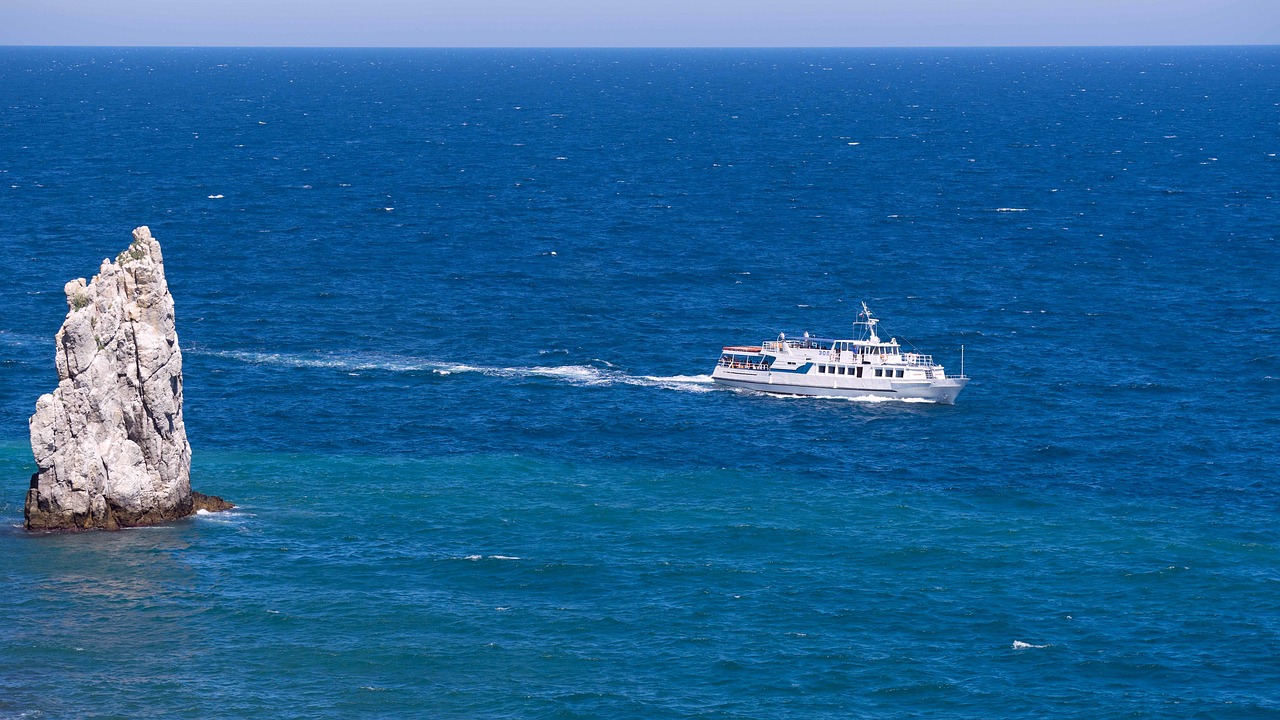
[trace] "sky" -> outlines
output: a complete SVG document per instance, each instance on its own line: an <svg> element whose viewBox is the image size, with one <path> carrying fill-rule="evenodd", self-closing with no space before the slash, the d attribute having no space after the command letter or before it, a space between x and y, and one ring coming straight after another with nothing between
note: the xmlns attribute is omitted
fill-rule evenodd
<svg viewBox="0 0 1280 720"><path fill-rule="evenodd" d="M840 47L1196 45L1280 44L1280 0L816 0L0 0L0 45L219 46L421 47Z"/></svg>

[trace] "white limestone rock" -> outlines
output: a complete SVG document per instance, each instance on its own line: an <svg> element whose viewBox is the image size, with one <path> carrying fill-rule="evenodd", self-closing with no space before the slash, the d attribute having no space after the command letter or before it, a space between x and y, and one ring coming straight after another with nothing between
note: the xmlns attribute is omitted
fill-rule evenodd
<svg viewBox="0 0 1280 720"><path fill-rule="evenodd" d="M183 387L182 357L175 328L174 303L165 280L161 248L146 226L133 231L133 241L114 263L106 259L90 284L81 278L65 284L69 312L55 340L58 389L40 397L30 421L32 448L39 471L32 478L25 505L26 527L31 530L115 528L159 523L189 515L194 511L190 477L191 452L182 416Z"/></svg>

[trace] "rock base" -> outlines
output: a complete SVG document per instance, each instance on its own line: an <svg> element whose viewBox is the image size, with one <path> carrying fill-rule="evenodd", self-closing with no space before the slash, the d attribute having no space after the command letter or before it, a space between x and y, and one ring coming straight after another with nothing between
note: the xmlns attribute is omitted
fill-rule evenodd
<svg viewBox="0 0 1280 720"><path fill-rule="evenodd" d="M192 513L202 510L209 512L219 512L229 510L235 508L234 504L220 497L208 495L194 491L192 493L193 508Z"/></svg>
<svg viewBox="0 0 1280 720"><path fill-rule="evenodd" d="M53 512L47 507L41 507L40 497L35 486L38 475L33 475L31 489L27 492L24 528L29 531L60 532L77 532L93 530L117 530L125 528L160 525L192 516L198 511L219 512L232 509L236 506L222 498L192 491L189 503L164 512L154 509L148 512L138 513L115 505L108 501L88 512L67 514L63 512Z"/></svg>

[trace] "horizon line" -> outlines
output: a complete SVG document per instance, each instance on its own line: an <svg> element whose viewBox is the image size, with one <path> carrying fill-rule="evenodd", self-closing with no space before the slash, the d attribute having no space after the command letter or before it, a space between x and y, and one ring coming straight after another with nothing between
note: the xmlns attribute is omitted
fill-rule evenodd
<svg viewBox="0 0 1280 720"><path fill-rule="evenodd" d="M934 49L957 50L1006 49L1141 49L1164 48L1280 48L1280 44L1236 43L1157 44L1126 45L1104 44L1025 45L1011 44L965 45L710 45L490 45L164 45L160 44L130 45L102 44L65 45L47 44L0 44L0 49L217 49L326 50L913 50Z"/></svg>

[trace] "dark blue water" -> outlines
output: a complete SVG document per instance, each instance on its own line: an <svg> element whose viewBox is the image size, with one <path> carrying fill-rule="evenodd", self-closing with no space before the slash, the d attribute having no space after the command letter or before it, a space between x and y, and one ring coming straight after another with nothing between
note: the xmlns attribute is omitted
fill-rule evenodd
<svg viewBox="0 0 1280 720"><path fill-rule="evenodd" d="M0 48L0 480L0 717L506 717L531 718L1262 717L1280 714L1280 494L1274 453L1280 434L1280 50L1273 48L1034 50L572 51L144 50ZM179 317L195 488L237 501L239 510L158 529L32 538L18 530L31 462L26 423L37 397L55 386L51 340L66 310L60 287L116 254L143 223L161 240ZM706 378L722 344L759 342L783 331L843 335L862 299L886 320L881 329L957 368L962 344L972 381L955 406L773 397L716 389Z"/></svg>

